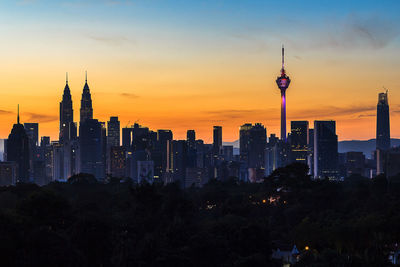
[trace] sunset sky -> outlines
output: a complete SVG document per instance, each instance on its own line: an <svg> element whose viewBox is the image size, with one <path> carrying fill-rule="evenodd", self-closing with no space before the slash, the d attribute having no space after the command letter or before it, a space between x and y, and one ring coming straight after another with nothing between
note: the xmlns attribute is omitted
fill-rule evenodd
<svg viewBox="0 0 400 267"><path fill-rule="evenodd" d="M400 137L400 1L297 1L203 0L193 1L144 0L140 1L119 0L1 0L0 8L0 138L6 138L16 120L17 103L21 105L21 122L39 122L40 136L50 135L54 141L58 139L59 107L65 83L65 73L69 72L69 82L73 99L75 121L79 121L80 102L86 69L93 102L94 117L105 122L111 116L119 116L122 127L137 122L152 129L173 129L174 139L185 139L187 129L196 129L197 137L209 142L212 138L212 125L223 125L223 141L237 140L239 126L248 122L261 122L267 127L267 134L276 133L279 137L280 93L274 81L280 70L281 44L285 45L287 74L293 80L287 92L287 107L288 129L290 120L336 120L339 140L375 138L377 99L384 86L389 90L392 137Z"/></svg>

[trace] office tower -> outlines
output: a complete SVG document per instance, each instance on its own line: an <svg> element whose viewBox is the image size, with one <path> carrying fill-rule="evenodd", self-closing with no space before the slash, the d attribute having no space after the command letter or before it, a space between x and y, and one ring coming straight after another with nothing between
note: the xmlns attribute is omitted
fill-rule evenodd
<svg viewBox="0 0 400 267"><path fill-rule="evenodd" d="M188 130L187 133L187 140L186 138L188 150L187 153L188 156L187 161L187 167L190 168L195 168L197 165L197 158L196 160L197 155L196 148L195 131L193 130Z"/></svg>
<svg viewBox="0 0 400 267"><path fill-rule="evenodd" d="M205 150L204 141L202 140L196 140L195 144L196 156L196 167L199 168L204 168L206 167L205 162L206 148Z"/></svg>
<svg viewBox="0 0 400 267"><path fill-rule="evenodd" d="M132 138L133 128L129 127L125 127L123 128L122 129L122 145L127 151L131 149L132 143Z"/></svg>
<svg viewBox="0 0 400 267"><path fill-rule="evenodd" d="M7 161L11 161L16 162L17 166L17 182L25 182L23 183L29 182L29 172L30 150L30 143L28 135L27 136L24 126L20 123L19 110L19 106L18 108L17 123L13 125L13 127L7 141Z"/></svg>
<svg viewBox="0 0 400 267"><path fill-rule="evenodd" d="M269 176L274 170L278 168L278 161L279 163L278 156L279 156L278 149L278 145L279 139L275 134L271 134L266 145L265 154L265 176Z"/></svg>
<svg viewBox="0 0 400 267"><path fill-rule="evenodd" d="M267 139L266 134L266 128L261 124L257 122L254 126L248 123L241 126L239 131L240 153L240 161L242 165L241 168L242 170L240 179L245 181L250 180L254 182L261 178L259 170L263 169L262 170L262 176L264 175L265 159L265 153ZM243 171L247 169L247 173Z"/></svg>
<svg viewBox="0 0 400 267"><path fill-rule="evenodd" d="M191 149L195 149L195 145L196 137L195 130L187 130L187 138L188 148Z"/></svg>
<svg viewBox="0 0 400 267"><path fill-rule="evenodd" d="M132 131L132 150L135 151L150 149L151 145L151 135L150 131L148 127L144 127L140 125L136 122L133 126Z"/></svg>
<svg viewBox="0 0 400 267"><path fill-rule="evenodd" d="M286 75L284 67L284 47L282 47L282 63L281 76L278 76L276 82L281 92L281 140L287 141L286 130L286 91L291 81L289 77Z"/></svg>
<svg viewBox="0 0 400 267"><path fill-rule="evenodd" d="M251 127L250 131L248 144L249 148L248 155L248 164L249 168L257 168L255 169L264 168L265 163L264 159L266 144L266 131L265 127L261 124L260 123L256 123L255 125Z"/></svg>
<svg viewBox="0 0 400 267"><path fill-rule="evenodd" d="M266 128L261 124L257 122L254 126L248 123L241 126L239 134L240 150L240 161L244 162L249 168L263 168L265 165L265 160L264 160L266 144Z"/></svg>
<svg viewBox="0 0 400 267"><path fill-rule="evenodd" d="M110 117L110 119L107 123L107 146L110 147L116 147L120 146L120 123L118 119L118 117Z"/></svg>
<svg viewBox="0 0 400 267"><path fill-rule="evenodd" d="M336 134L336 126L335 121L314 121L314 174L315 178L321 178L338 179L338 138Z"/></svg>
<svg viewBox="0 0 400 267"><path fill-rule="evenodd" d="M291 134L290 138L291 152L291 162L298 162L302 163L307 164L308 154L309 132L309 125L308 121L291 121Z"/></svg>
<svg viewBox="0 0 400 267"><path fill-rule="evenodd" d="M222 150L222 127L220 126L214 126L213 129L213 154L216 159L220 154Z"/></svg>
<svg viewBox="0 0 400 267"><path fill-rule="evenodd" d="M90 90L87 81L87 75L86 73L85 84L83 90L81 102L80 115L80 123L86 122L84 121L88 119L93 119L93 112L91 96Z"/></svg>
<svg viewBox="0 0 400 267"><path fill-rule="evenodd" d="M309 129L309 141L308 145L309 153L308 158L309 174L312 175L314 174L314 129Z"/></svg>
<svg viewBox="0 0 400 267"><path fill-rule="evenodd" d="M382 150L388 150L390 147L390 119L389 112L388 97L388 93L387 91L384 93L379 93L377 108L377 115L376 138L376 148Z"/></svg>
<svg viewBox="0 0 400 267"><path fill-rule="evenodd" d="M346 176L348 177L355 174L363 176L365 175L366 160L365 155L361 152L347 152L346 155L346 161L345 165L346 169Z"/></svg>
<svg viewBox="0 0 400 267"><path fill-rule="evenodd" d="M179 181L181 186L181 187L185 187L185 178L187 163L187 145L186 140L173 140L172 143L172 149L173 155L172 159L173 165L173 173L174 181Z"/></svg>
<svg viewBox="0 0 400 267"><path fill-rule="evenodd" d="M73 107L71 95L70 90L68 83L68 73L66 79L66 84L64 90L62 98L62 100L60 103L60 118L59 135L59 139L62 144L65 141L70 140L74 138L76 138L76 126L73 122Z"/></svg>
<svg viewBox="0 0 400 267"><path fill-rule="evenodd" d="M125 177L126 169L126 151L124 147L118 146L112 146L110 149L110 173L112 177L117 177L121 178Z"/></svg>
<svg viewBox="0 0 400 267"><path fill-rule="evenodd" d="M383 173L385 173L387 179L394 176L398 175L400 172L400 147L395 147L397 148L392 148L384 152L383 159Z"/></svg>
<svg viewBox="0 0 400 267"><path fill-rule="evenodd" d="M32 146L37 147L39 143L38 144L39 131L39 127L38 123L24 123L24 126L26 133L30 139L31 141Z"/></svg>
<svg viewBox="0 0 400 267"><path fill-rule="evenodd" d="M64 151L63 146L61 143L57 142L53 142L52 144L53 152L52 151L53 159L52 167L53 174L52 172L53 181L66 181L67 178L64 175Z"/></svg>
<svg viewBox="0 0 400 267"><path fill-rule="evenodd" d="M43 160L45 165L45 179L44 184L46 184L53 180L53 148L51 143L50 142L50 137L46 136L42 136L44 137L41 137L41 141L38 154L39 154L40 158L40 160Z"/></svg>
<svg viewBox="0 0 400 267"><path fill-rule="evenodd" d="M138 183L143 183L143 182L151 184L154 182L154 162L150 160L145 160L147 161L138 161L137 163L137 167L138 171L137 176Z"/></svg>
<svg viewBox="0 0 400 267"><path fill-rule="evenodd" d="M105 177L104 154L104 143L103 128L102 123L95 119L87 119L80 123L79 132L79 139L80 161L80 172L84 173L88 173L94 175L97 179L101 180Z"/></svg>
<svg viewBox="0 0 400 267"><path fill-rule="evenodd" d="M4 161L4 160L6 157L6 145L7 139L0 139L0 161Z"/></svg>
<svg viewBox="0 0 400 267"><path fill-rule="evenodd" d="M6 186L15 185L17 181L17 163L15 162L0 162L0 186Z"/></svg>
<svg viewBox="0 0 400 267"><path fill-rule="evenodd" d="M193 186L200 187L204 185L204 184L208 182L208 169L204 168L186 168L185 179L185 183L184 187L187 188Z"/></svg>
<svg viewBox="0 0 400 267"><path fill-rule="evenodd" d="M171 145L172 147L173 134L171 130L159 130L157 131L157 135L158 143L160 148L162 160L160 176L160 178L163 178L163 175L168 172L172 172L172 150Z"/></svg>
<svg viewBox="0 0 400 267"><path fill-rule="evenodd" d="M39 127L38 123L24 123L24 125L25 131L29 139L30 145L29 144L30 153L29 151L30 157L29 163L30 175L30 181L34 181L35 176L34 169L34 165L38 143Z"/></svg>
<svg viewBox="0 0 400 267"><path fill-rule="evenodd" d="M241 126L240 125L239 136L239 140L240 146L239 144L240 154L240 161L245 163L247 166L248 161L249 145L250 131L253 125L248 123Z"/></svg>
<svg viewBox="0 0 400 267"><path fill-rule="evenodd" d="M228 146L223 146L222 152L222 156L224 161L232 161L233 159L233 146L231 145L226 145Z"/></svg>

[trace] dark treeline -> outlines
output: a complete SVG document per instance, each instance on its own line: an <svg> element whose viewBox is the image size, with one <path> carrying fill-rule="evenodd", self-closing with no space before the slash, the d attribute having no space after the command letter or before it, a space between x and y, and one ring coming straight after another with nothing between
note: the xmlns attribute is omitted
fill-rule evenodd
<svg viewBox="0 0 400 267"><path fill-rule="evenodd" d="M1 266L282 266L282 264L271 259L272 249L278 244L296 245L301 253L300 261L295 266L389 266L388 255L400 238L400 176L387 181L383 176L372 179L352 177L341 183L323 180L313 181L307 174L307 166L294 164L277 170L261 184L240 183L233 179L226 181L211 181L202 188L190 188L183 191L178 184L160 185L136 185L117 179L109 179L108 183L98 183L92 176L83 174L71 177L67 183L54 183L41 187L31 184L20 184L15 187L0 187L0 250L2 255L0 262Z"/></svg>

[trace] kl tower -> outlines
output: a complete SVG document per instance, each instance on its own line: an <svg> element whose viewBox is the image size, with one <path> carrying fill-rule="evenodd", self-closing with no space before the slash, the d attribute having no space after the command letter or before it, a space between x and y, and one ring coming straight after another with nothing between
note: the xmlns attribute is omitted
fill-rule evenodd
<svg viewBox="0 0 400 267"><path fill-rule="evenodd" d="M287 141L286 128L286 91L291 81L289 77L286 75L284 67L284 48L282 45L282 64L281 75L277 77L277 78L276 82L281 92L281 139L285 142Z"/></svg>

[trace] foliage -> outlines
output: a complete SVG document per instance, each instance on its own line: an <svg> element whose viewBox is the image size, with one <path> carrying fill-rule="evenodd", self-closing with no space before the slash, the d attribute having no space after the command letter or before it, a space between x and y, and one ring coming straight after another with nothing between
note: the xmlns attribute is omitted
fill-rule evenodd
<svg viewBox="0 0 400 267"><path fill-rule="evenodd" d="M205 266L274 266L271 258L272 248L277 244L297 245L302 254L297 266L387 266L387 256L391 249L400 239L400 195L397 189L399 179L395 177L388 181L382 175L372 179L354 176L341 183L324 180L315 181L310 178L307 167L298 163L275 171L260 184L242 183L233 178L227 181L212 180L202 188L181 189L178 184L160 185L135 185L127 180L109 178L107 183L99 183L90 175L81 174L70 178L67 183L52 183L43 187L25 184L0 188L0 249L3 255L1 262L3 266Z"/></svg>

